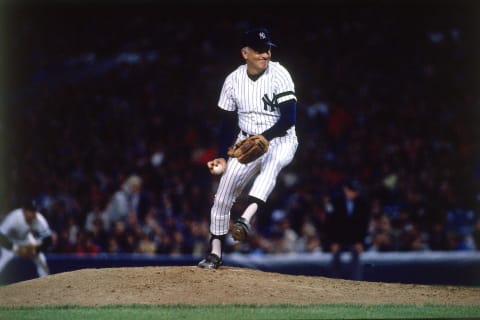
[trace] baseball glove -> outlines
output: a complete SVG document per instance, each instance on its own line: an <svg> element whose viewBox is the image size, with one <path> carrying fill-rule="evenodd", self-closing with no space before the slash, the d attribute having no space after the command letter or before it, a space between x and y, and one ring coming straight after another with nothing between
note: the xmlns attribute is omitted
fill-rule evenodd
<svg viewBox="0 0 480 320"><path fill-rule="evenodd" d="M260 134L256 135L250 136L236 143L230 147L227 153L230 157L235 157L240 163L245 164L249 163L255 160L267 152L269 146L269 142L263 135Z"/></svg>
<svg viewBox="0 0 480 320"><path fill-rule="evenodd" d="M20 257L25 258L34 258L37 254L37 246L36 246L32 244L27 244L25 245L20 245L16 250L16 252Z"/></svg>

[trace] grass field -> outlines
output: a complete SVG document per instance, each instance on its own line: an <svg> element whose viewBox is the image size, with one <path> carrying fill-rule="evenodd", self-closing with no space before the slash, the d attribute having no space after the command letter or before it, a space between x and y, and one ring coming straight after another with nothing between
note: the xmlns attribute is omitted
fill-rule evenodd
<svg viewBox="0 0 480 320"><path fill-rule="evenodd" d="M82 307L71 306L65 307L60 306L38 307L0 308L0 319L23 320L43 319L56 320L97 319L95 320L126 319L142 320L147 319L206 319L211 320L242 319L254 320L263 319L421 319L480 318L480 306L443 306L431 305L423 306L401 305L364 306L356 305L331 305L299 306L279 305L263 306L241 305L203 306L174 305L170 306L148 306L138 305L122 306Z"/></svg>

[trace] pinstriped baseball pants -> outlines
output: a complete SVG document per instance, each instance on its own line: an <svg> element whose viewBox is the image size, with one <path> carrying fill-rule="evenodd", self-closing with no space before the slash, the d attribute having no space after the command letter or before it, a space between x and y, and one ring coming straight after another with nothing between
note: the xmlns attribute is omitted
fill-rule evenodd
<svg viewBox="0 0 480 320"><path fill-rule="evenodd" d="M256 160L248 164L241 164L234 158L229 158L227 162L227 168L220 180L211 211L211 217L210 232L215 235L224 235L228 233L230 217L230 211L237 198L242 192L245 187L250 181L254 180L248 195L252 196L265 201L274 189L279 172L292 161L298 146L298 141L296 135L286 135L286 136L275 138L271 140L268 152ZM237 141L246 137L240 133Z"/></svg>

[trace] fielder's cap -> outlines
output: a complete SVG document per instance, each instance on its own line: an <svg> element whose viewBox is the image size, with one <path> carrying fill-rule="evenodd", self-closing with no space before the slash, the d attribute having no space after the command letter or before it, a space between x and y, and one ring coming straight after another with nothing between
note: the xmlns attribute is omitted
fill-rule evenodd
<svg viewBox="0 0 480 320"><path fill-rule="evenodd" d="M356 179L349 179L345 184L346 187L351 190L356 192L360 192L362 187L360 181Z"/></svg>
<svg viewBox="0 0 480 320"><path fill-rule="evenodd" d="M40 207L40 206L37 200L27 197L25 197L22 201L21 207L26 210L31 211L38 211Z"/></svg>
<svg viewBox="0 0 480 320"><path fill-rule="evenodd" d="M265 28L255 28L247 31L243 33L242 47L248 46L254 49L259 49L267 47L276 46L271 40L269 31Z"/></svg>

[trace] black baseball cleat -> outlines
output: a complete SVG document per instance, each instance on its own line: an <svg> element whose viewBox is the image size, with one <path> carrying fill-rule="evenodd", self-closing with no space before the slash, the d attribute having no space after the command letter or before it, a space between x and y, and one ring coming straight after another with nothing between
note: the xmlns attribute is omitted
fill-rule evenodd
<svg viewBox="0 0 480 320"><path fill-rule="evenodd" d="M231 233L234 240L239 241L243 241L247 239L249 235L251 226L249 222L245 219L241 217L237 219L232 228Z"/></svg>
<svg viewBox="0 0 480 320"><path fill-rule="evenodd" d="M222 259L215 254L211 253L210 253L206 255L206 256L203 260L199 262L198 267L206 269L217 269L223 264Z"/></svg>

